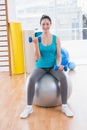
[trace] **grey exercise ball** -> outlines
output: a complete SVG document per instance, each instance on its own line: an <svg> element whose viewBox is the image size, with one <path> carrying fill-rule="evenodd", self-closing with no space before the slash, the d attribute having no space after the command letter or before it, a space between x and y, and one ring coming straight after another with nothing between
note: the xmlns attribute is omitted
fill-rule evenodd
<svg viewBox="0 0 87 130"><path fill-rule="evenodd" d="M35 93L33 103L36 105L44 107L51 107L59 105L61 105L62 102L61 101L60 86L60 82L55 79L54 77L49 74L47 74L43 76L40 80L36 82L35 87ZM72 88L70 78L69 79L68 75L66 75L68 86L68 97L67 97L68 99L71 94L72 90Z"/></svg>

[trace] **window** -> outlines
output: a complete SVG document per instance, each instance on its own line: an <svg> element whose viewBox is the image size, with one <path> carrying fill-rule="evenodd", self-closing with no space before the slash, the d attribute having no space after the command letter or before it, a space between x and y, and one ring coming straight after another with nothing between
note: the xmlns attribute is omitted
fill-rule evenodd
<svg viewBox="0 0 87 130"><path fill-rule="evenodd" d="M52 27L52 32L57 34L63 40L80 40L85 38L86 39L87 39L86 32L82 29L84 23L85 25L85 19L83 24L83 11L82 0L62 0L64 1L58 0L36 0L21 0L21 2L17 0L16 0L17 18L22 22L24 30L25 29L38 29L36 30L40 31L40 27L39 22L40 18L42 15L43 14L47 14L51 17L53 22Z"/></svg>

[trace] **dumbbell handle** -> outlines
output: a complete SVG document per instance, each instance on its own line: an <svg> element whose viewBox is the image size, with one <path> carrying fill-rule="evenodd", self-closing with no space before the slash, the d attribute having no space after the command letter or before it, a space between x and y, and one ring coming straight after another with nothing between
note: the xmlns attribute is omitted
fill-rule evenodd
<svg viewBox="0 0 87 130"><path fill-rule="evenodd" d="M59 68L59 66L57 65L56 66L55 64L54 69L56 72ZM67 66L64 66L64 71L67 71Z"/></svg>
<svg viewBox="0 0 87 130"><path fill-rule="evenodd" d="M56 72L59 68L59 66L55 65L54 68L54 69Z"/></svg>

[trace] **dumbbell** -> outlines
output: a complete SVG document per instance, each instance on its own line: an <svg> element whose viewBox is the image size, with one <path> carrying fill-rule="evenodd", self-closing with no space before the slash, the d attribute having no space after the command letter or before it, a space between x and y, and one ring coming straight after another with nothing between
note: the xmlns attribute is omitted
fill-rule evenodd
<svg viewBox="0 0 87 130"><path fill-rule="evenodd" d="M29 43L32 43L33 40L32 37L29 37L28 40Z"/></svg>
<svg viewBox="0 0 87 130"><path fill-rule="evenodd" d="M29 43L32 43L33 39L32 37L29 37L28 40ZM38 41L40 44L41 40L41 37L38 37Z"/></svg>
<svg viewBox="0 0 87 130"><path fill-rule="evenodd" d="M57 65L56 66L55 64L54 69L56 72L59 68L59 66ZM64 71L67 71L68 69L68 67L66 66L64 66Z"/></svg>

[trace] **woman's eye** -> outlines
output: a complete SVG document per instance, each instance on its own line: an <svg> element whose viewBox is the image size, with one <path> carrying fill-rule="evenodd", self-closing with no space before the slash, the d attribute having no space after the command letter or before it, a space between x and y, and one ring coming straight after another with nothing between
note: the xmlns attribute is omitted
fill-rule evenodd
<svg viewBox="0 0 87 130"><path fill-rule="evenodd" d="M47 23L47 27L49 24L50 23Z"/></svg>
<svg viewBox="0 0 87 130"><path fill-rule="evenodd" d="M44 24L46 23L41 24L44 26L46 25L49 26L49 23Z"/></svg>

